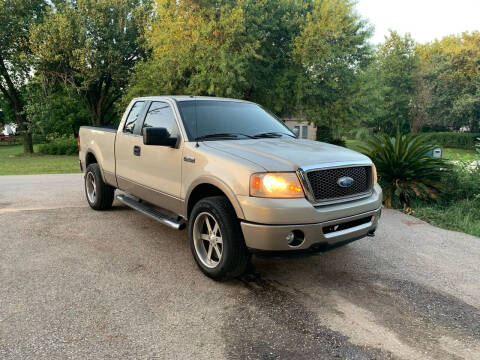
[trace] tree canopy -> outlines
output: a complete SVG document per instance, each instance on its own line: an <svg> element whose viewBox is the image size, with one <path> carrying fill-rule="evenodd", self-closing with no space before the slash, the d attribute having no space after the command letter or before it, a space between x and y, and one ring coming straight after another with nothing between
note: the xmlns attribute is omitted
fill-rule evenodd
<svg viewBox="0 0 480 360"><path fill-rule="evenodd" d="M151 13L151 2L142 0L79 0L75 1L57 2L55 8L50 11L42 23L33 27L30 38L31 47L37 58L37 71L45 77L62 81L76 90L89 110L92 124L99 125L110 121L113 106L116 100L121 96L123 87L127 84L135 63L144 57L146 53L142 44L144 25Z"/></svg>
<svg viewBox="0 0 480 360"><path fill-rule="evenodd" d="M354 91L357 74L370 55L370 47L366 44L371 32L369 25L354 12L354 3L349 0L329 0L300 2L295 0L249 0L213 2L190 0L186 1L158 0L155 17L146 35L146 41L153 55L147 60L137 65L136 72L126 96L127 100L135 96L149 94L184 94L221 96L242 98L258 102L280 113L294 113L303 112L307 120L320 124L324 122L331 130L349 114L349 97Z"/></svg>
<svg viewBox="0 0 480 360"><path fill-rule="evenodd" d="M480 32L449 36L428 44L417 44L409 34L399 34L393 30L378 47L368 43L373 27L355 11L355 0L54 0L0 0L0 123L15 122L24 138L25 152L32 152L32 133L65 135L78 132L78 126L116 123L123 108L133 97L145 95L184 94L218 96L246 99L259 103L281 116L295 117L317 124L317 140L335 141L346 134L358 131L389 134L428 131L480 131Z"/></svg>
<svg viewBox="0 0 480 360"><path fill-rule="evenodd" d="M13 120L17 123L19 132L24 136L24 151L28 153L33 153L32 138L29 127L29 123L24 110L25 100L23 94L23 89L31 78L33 70L32 65L33 59L31 50L29 46L28 38L31 27L42 21L43 15L47 5L46 1L40 0L2 0L0 6L0 90L4 98L3 103L8 105L10 111L13 116ZM5 109L4 114L7 113Z"/></svg>

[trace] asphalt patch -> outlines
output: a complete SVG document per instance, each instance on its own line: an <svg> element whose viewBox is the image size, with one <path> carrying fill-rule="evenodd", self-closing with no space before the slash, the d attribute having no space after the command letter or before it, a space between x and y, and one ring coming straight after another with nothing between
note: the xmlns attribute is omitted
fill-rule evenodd
<svg viewBox="0 0 480 360"><path fill-rule="evenodd" d="M239 305L231 310L225 321L222 333L226 344L227 358L232 359L308 359L331 358L350 359L396 359L391 353L374 348L352 344L346 336L319 323L316 316L297 300L298 294L292 293L286 289L281 289L278 283L264 279L258 274L249 274L240 280L248 290L245 295L240 295L237 299Z"/></svg>

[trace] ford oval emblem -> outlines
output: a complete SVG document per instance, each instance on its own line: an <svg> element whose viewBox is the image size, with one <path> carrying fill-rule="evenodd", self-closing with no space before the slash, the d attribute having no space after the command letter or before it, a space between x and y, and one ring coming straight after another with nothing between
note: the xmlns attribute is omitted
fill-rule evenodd
<svg viewBox="0 0 480 360"><path fill-rule="evenodd" d="M337 184L341 187L346 188L352 186L355 182L353 178L346 176L344 177L342 177L337 180Z"/></svg>

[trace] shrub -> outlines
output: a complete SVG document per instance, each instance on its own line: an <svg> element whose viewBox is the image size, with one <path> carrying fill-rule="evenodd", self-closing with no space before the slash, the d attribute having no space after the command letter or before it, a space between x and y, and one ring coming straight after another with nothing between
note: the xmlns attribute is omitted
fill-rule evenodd
<svg viewBox="0 0 480 360"><path fill-rule="evenodd" d="M450 148L475 149L475 141L480 135L480 134L470 133L462 133L444 132L439 133L430 133L426 135L430 141L438 146L446 147Z"/></svg>
<svg viewBox="0 0 480 360"><path fill-rule="evenodd" d="M479 201L479 207L480 205L480 166L472 166L472 162L459 162L450 168L450 171L443 173L441 181L444 191L439 200L443 203L453 203L462 200L466 200Z"/></svg>
<svg viewBox="0 0 480 360"><path fill-rule="evenodd" d="M425 155L435 147L425 136L412 134L406 135L397 134L393 139L384 134L369 139L359 146L360 151L370 157L376 165L379 177L379 181L383 188L385 205L391 207L393 201L399 201L406 211L410 209L410 197L415 196L422 199L428 198L433 199L437 197L441 189L442 174L448 166L443 160L429 157Z"/></svg>
<svg viewBox="0 0 480 360"><path fill-rule="evenodd" d="M357 130L355 130L355 139L357 140L364 141L368 139L371 135L371 133L369 129L365 128L361 128Z"/></svg>
<svg viewBox="0 0 480 360"><path fill-rule="evenodd" d="M414 205L414 215L434 225L446 228L447 229L465 232L476 236L480 236L480 202L471 200L460 200L454 203L445 205L431 204L424 202L420 202Z"/></svg>
<svg viewBox="0 0 480 360"><path fill-rule="evenodd" d="M77 154L78 150L77 139L72 136L68 137L63 137L54 139L47 143L40 145L38 151L39 153L51 155L70 155Z"/></svg>
<svg viewBox="0 0 480 360"><path fill-rule="evenodd" d="M480 137L476 139L478 140L478 143L475 145L477 153L479 153L480 155Z"/></svg>

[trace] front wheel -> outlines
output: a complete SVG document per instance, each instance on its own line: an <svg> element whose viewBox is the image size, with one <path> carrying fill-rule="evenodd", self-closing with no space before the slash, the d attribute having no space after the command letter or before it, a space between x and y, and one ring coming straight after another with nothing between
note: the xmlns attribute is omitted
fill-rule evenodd
<svg viewBox="0 0 480 360"><path fill-rule="evenodd" d="M96 210L105 210L111 208L113 201L115 188L107 184L103 181L99 165L97 163L93 163L88 166L86 170L85 177L85 191L88 203L89 203L90 207Z"/></svg>
<svg viewBox="0 0 480 360"><path fill-rule="evenodd" d="M196 262L202 271L208 276L216 280L232 278L243 274L247 268L250 260L250 255L245 244L240 226L234 210L226 197L219 196L205 198L199 201L193 208L189 221L189 239L192 252Z"/></svg>

